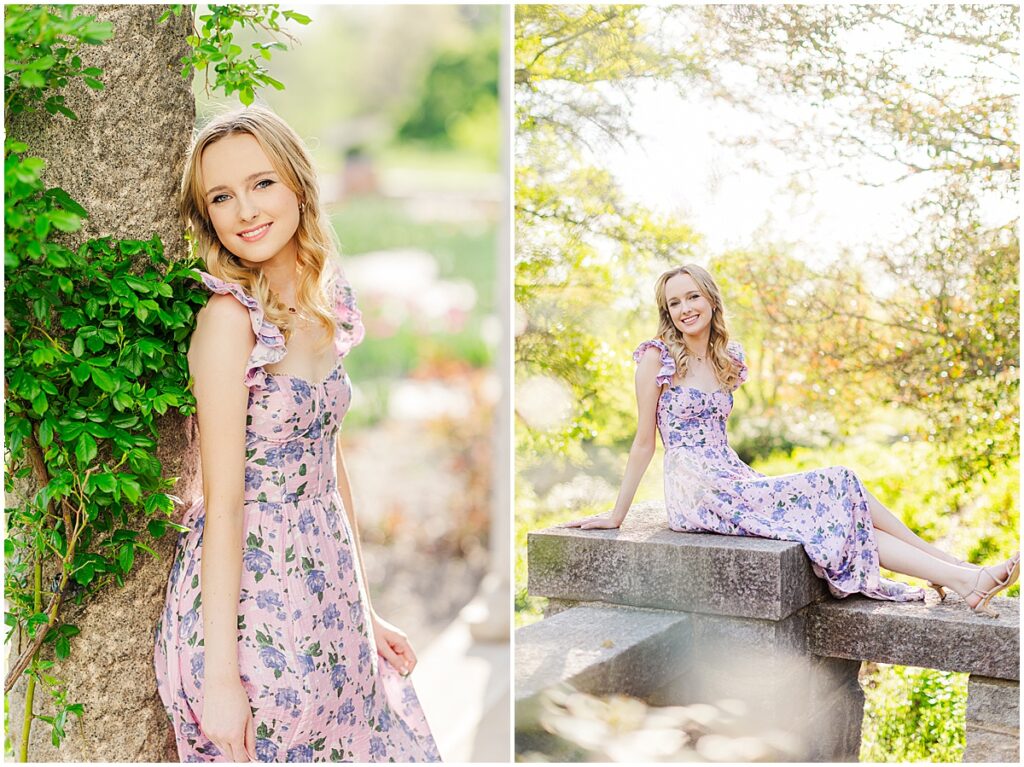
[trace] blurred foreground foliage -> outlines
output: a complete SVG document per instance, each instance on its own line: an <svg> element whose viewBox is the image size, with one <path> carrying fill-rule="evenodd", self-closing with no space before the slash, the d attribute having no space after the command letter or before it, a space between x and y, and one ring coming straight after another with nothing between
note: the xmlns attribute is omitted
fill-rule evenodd
<svg viewBox="0 0 1024 767"><path fill-rule="evenodd" d="M860 757L861 762L961 762L964 749L968 674L899 666L865 663L861 673L861 685L865 693L865 710Z"/></svg>

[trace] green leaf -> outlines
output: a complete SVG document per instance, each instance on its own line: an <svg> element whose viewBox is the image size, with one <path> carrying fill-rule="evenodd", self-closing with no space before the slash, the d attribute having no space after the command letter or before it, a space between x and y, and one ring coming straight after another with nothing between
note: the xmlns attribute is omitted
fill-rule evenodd
<svg viewBox="0 0 1024 767"><path fill-rule="evenodd" d="M100 474L95 474L90 476L90 484L95 487L106 492L113 492L117 485L117 479L112 473L107 472Z"/></svg>
<svg viewBox="0 0 1024 767"><path fill-rule="evenodd" d="M134 561L134 545L130 544L125 544L120 550L118 556L118 560L122 570L126 572L130 571Z"/></svg>
<svg viewBox="0 0 1024 767"><path fill-rule="evenodd" d="M73 381L76 385L80 385L90 378L91 373L91 369L84 361L71 369L70 374ZM80 343L80 339L76 339L74 346L75 350L74 352L76 356L80 356L84 352L84 348L80 348L85 345Z"/></svg>
<svg viewBox="0 0 1024 767"><path fill-rule="evenodd" d="M65 269L71 264L62 248L56 247L50 247L47 251L46 258L47 262L52 266L59 269ZM50 217L52 221L52 211Z"/></svg>
<svg viewBox="0 0 1024 767"><path fill-rule="evenodd" d="M151 293L151 284L145 281L131 275L126 275L124 279L129 286L138 293Z"/></svg>
<svg viewBox="0 0 1024 767"><path fill-rule="evenodd" d="M46 238L50 230L51 225L49 219L43 216L41 216L36 219L34 229L37 238L41 239L41 240Z"/></svg>
<svg viewBox="0 0 1024 767"><path fill-rule="evenodd" d="M70 642L68 638L64 636L59 636L55 644L55 649L54 649L56 660L64 660L70 656Z"/></svg>
<svg viewBox="0 0 1024 767"><path fill-rule="evenodd" d="M74 232L81 228L82 218L78 215L69 211L63 210L50 210L47 215L53 226L61 231L69 233Z"/></svg>
<svg viewBox="0 0 1024 767"><path fill-rule="evenodd" d="M117 391L119 387L118 382L111 374L101 368L95 367L91 367L91 377L96 386L105 392L110 393Z"/></svg>
<svg viewBox="0 0 1024 767"><path fill-rule="evenodd" d="M39 446L45 449L52 442L53 436L53 424L50 418L45 418L40 422L39 429Z"/></svg>
<svg viewBox="0 0 1024 767"><path fill-rule="evenodd" d="M42 415L48 410L48 403L46 395L41 389L38 394L32 398L31 402L33 411L38 415Z"/></svg>
<svg viewBox="0 0 1024 767"><path fill-rule="evenodd" d="M30 635L31 636L35 636L36 627L47 623L49 619L47 614L42 612L36 612L27 619L26 623L26 627Z"/></svg>
<svg viewBox="0 0 1024 767"><path fill-rule="evenodd" d="M45 78L37 71L29 69L24 71L20 77L19 81L21 86L27 88L41 88L45 86L46 82Z"/></svg>
<svg viewBox="0 0 1024 767"><path fill-rule="evenodd" d="M78 438L76 442L75 453L76 457L81 465L86 465L96 457L98 451L96 442L88 433L83 433Z"/></svg>
<svg viewBox="0 0 1024 767"><path fill-rule="evenodd" d="M113 25L109 22L102 22L90 21L82 33L81 38L85 43L93 45L100 44L110 39L113 35Z"/></svg>
<svg viewBox="0 0 1024 767"><path fill-rule="evenodd" d="M45 196L53 199L59 203L61 207L72 213L76 214L83 218L87 218L88 214L86 210L64 190L58 187L47 189Z"/></svg>
<svg viewBox="0 0 1024 767"><path fill-rule="evenodd" d="M141 496L141 485L134 479L126 477L122 477L120 484L121 489L126 498L133 503L137 503Z"/></svg>
<svg viewBox="0 0 1024 767"><path fill-rule="evenodd" d="M31 62L30 67L37 70L47 70L53 67L56 63L55 57L51 55L44 55Z"/></svg>

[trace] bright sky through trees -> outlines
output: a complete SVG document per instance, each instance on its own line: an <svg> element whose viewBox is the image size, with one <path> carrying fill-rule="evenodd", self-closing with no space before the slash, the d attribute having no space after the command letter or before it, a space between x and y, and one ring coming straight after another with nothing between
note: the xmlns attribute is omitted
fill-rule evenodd
<svg viewBox="0 0 1024 767"><path fill-rule="evenodd" d="M767 141L743 142L748 137L767 139L780 128L776 121L715 99L695 88L685 95L663 80L634 81L629 98L630 124L639 137L602 147L596 163L612 171L627 196L660 213L677 213L693 223L711 253L749 246L756 238L790 246L792 255L818 267L845 254L862 255L869 247L898 241L908 233L909 206L924 193L930 182L928 174L898 180L904 166L865 154L855 159L841 159L823 145L816 164L805 163ZM939 62L949 75L972 74L964 59L948 46L930 47L905 46L897 57L904 71L926 77L931 67ZM871 60L895 45L894 28L877 26L869 32L855 28L840 33L847 50ZM784 111L799 119L841 120L842 102L831 104L834 117L787 97L765 93L762 102L768 115ZM1015 202L987 194L984 217L991 226L1003 224L1014 216ZM660 19L662 39L688 34L678 18ZM722 68L737 82L750 86L750 69L734 66ZM998 76L998 62L990 62L993 74ZM644 14L654 21L653 8Z"/></svg>

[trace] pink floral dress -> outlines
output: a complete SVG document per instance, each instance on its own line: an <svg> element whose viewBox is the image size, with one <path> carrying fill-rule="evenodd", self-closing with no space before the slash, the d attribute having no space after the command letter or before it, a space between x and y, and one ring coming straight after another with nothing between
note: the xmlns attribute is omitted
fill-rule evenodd
<svg viewBox="0 0 1024 767"><path fill-rule="evenodd" d="M664 489L670 529L683 532L709 532L801 542L817 575L825 580L832 594L840 598L856 592L881 600L904 601L923 600L923 590L880 577L877 545L864 487L852 470L838 466L768 478L745 464L728 444L725 425L733 405L733 393L722 388L711 392L672 383L676 370L675 362L662 340L643 342L633 354L637 364L649 347L659 351L661 364L656 383L663 388L657 406L657 424L664 447ZM740 367L738 386L748 378L742 346L730 341L726 351Z"/></svg>
<svg viewBox="0 0 1024 767"><path fill-rule="evenodd" d="M239 604L237 645L242 684L249 697L256 725L256 753L259 761L310 761L404 762L439 761L438 753L411 683L377 653L350 527L337 489L334 444L353 392L341 360L363 337L361 318L349 286L337 269L334 281L337 364L322 383L264 370L264 366L282 360L287 352L283 333L266 319L259 302L237 285L200 272L204 285L214 293L231 295L248 309L256 339L244 376L249 392L245 448L243 561ZM181 761L227 761L200 730L203 707L204 652L200 573L205 512L202 497L185 514L182 523L190 529L180 534L166 592L166 603L156 629L155 664L159 692L174 730Z"/></svg>

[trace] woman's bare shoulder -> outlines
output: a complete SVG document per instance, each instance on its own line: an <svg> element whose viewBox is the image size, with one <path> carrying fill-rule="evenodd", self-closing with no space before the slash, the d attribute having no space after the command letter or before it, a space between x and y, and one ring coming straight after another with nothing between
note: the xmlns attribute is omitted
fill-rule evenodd
<svg viewBox="0 0 1024 767"><path fill-rule="evenodd" d="M234 350L250 350L255 340L248 309L232 296L227 294L214 294L197 316L197 324L190 341L189 354L190 367L211 361L219 355L231 356Z"/></svg>

